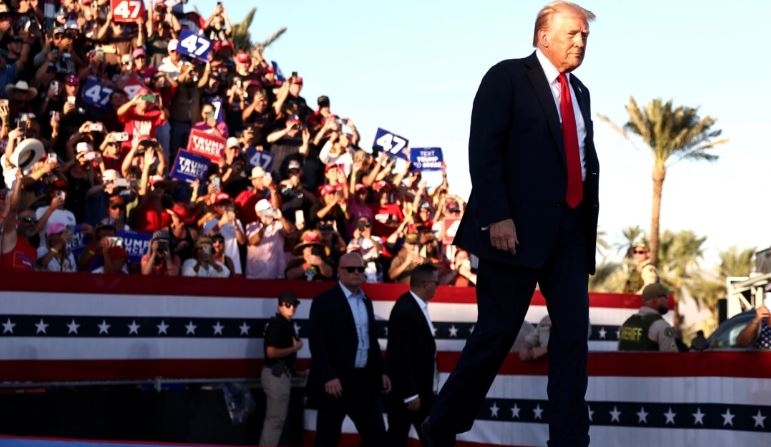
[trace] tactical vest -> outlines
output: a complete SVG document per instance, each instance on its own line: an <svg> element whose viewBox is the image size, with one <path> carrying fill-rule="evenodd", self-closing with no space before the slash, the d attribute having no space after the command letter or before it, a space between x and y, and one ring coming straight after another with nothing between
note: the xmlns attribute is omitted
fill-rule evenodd
<svg viewBox="0 0 771 447"><path fill-rule="evenodd" d="M635 314L628 318L622 325L619 332L619 343L618 347L619 351L658 351L659 347L658 342L650 340L648 336L649 330L653 323L663 318L657 314L649 314L645 315Z"/></svg>

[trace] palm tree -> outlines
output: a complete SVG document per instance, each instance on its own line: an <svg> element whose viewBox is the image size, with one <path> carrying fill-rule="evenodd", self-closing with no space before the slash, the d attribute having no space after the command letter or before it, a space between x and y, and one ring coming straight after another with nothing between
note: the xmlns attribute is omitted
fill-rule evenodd
<svg viewBox="0 0 771 447"><path fill-rule="evenodd" d="M727 140L716 140L721 134L722 130L713 130L712 126L716 123L716 119L708 116L703 118L698 116L698 109L685 106L673 107L671 100L665 103L660 99L655 99L649 102L644 109L640 108L634 98L631 96L626 107L630 120L622 127L615 124L606 116L598 115L599 119L610 125L630 141L630 133L636 135L652 150L654 161L652 176L653 186L651 221L649 237L652 264L657 265L659 257L660 235L660 216L662 192L670 158L678 159L714 161L719 157L706 151Z"/></svg>
<svg viewBox="0 0 771 447"><path fill-rule="evenodd" d="M706 306L710 311L712 317L689 326L692 333L700 329L709 334L718 324L717 315L717 302L726 296L726 278L736 276L748 276L752 268L752 260L756 248L742 249L731 247L719 253L720 263L715 271L700 271L689 281L687 287L691 296L699 306Z"/></svg>
<svg viewBox="0 0 771 447"><path fill-rule="evenodd" d="M242 50L250 54L254 50L261 51L277 40L281 35L287 31L287 27L282 27L277 30L263 42L253 43L249 28L251 27L257 8L253 7L245 15L241 22L233 24L232 40L236 50Z"/></svg>

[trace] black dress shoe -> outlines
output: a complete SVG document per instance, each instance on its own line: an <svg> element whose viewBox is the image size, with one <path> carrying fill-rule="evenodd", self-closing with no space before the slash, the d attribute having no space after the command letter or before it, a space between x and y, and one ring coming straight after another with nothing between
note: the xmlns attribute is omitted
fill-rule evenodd
<svg viewBox="0 0 771 447"><path fill-rule="evenodd" d="M426 447L456 447L455 434L442 431L432 425L429 419L426 419L421 425L422 434L426 443Z"/></svg>

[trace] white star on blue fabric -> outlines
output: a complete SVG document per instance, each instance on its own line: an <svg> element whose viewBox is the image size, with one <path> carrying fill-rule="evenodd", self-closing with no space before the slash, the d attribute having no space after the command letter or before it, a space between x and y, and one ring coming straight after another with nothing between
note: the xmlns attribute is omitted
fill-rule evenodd
<svg viewBox="0 0 771 447"><path fill-rule="evenodd" d="M665 413L664 414L666 418L665 424L675 424L675 418L676 414L672 411L671 407L669 407L667 412Z"/></svg>
<svg viewBox="0 0 771 447"><path fill-rule="evenodd" d="M158 335L162 334L167 335L167 330L169 327L169 325L165 323L166 322L162 320L160 324L155 326L158 328Z"/></svg>
<svg viewBox="0 0 771 447"><path fill-rule="evenodd" d="M538 405L533 409L534 415L534 419L542 419L542 414L544 410L540 407L540 404L536 404Z"/></svg>
<svg viewBox="0 0 771 447"><path fill-rule="evenodd" d="M639 409L641 410L636 413L638 417L638 423L643 423L647 424L647 417L649 413L645 411L644 406Z"/></svg>
<svg viewBox="0 0 771 447"><path fill-rule="evenodd" d="M724 426L728 425L733 426L733 419L735 415L730 412L730 409L726 409L726 412L722 414L721 415L723 419L723 426Z"/></svg>
<svg viewBox="0 0 771 447"><path fill-rule="evenodd" d="M36 328L36 334L40 334L41 333L46 334L47 327L50 326L46 323L45 323L43 319L41 318L39 322L35 324Z"/></svg>
<svg viewBox="0 0 771 447"><path fill-rule="evenodd" d="M694 425L698 424L699 425L704 425L703 419L705 415L700 409L700 407L697 407L697 412L692 414L694 418Z"/></svg>
<svg viewBox="0 0 771 447"><path fill-rule="evenodd" d="M458 331L457 327L453 324L449 329L449 333L450 337L457 337L458 333Z"/></svg>
<svg viewBox="0 0 771 447"><path fill-rule="evenodd" d="M190 322L185 326L186 330L186 335L195 335L195 332L197 328L197 324L196 326L192 321L188 321Z"/></svg>
<svg viewBox="0 0 771 447"><path fill-rule="evenodd" d="M490 407L491 417L497 418L498 416L498 414L499 408L495 402L492 403L494 404Z"/></svg>
<svg viewBox="0 0 771 447"><path fill-rule="evenodd" d="M71 334L78 334L78 329L80 325L76 323L74 319L67 325L68 329L68 335Z"/></svg>
<svg viewBox="0 0 771 447"><path fill-rule="evenodd" d="M759 409L757 415L753 415L752 418L753 418L755 422L754 427L758 427L765 428L764 421L767 417L763 415Z"/></svg>
<svg viewBox="0 0 771 447"><path fill-rule="evenodd" d="M614 406L612 411L609 412L611 417L611 422L620 422L620 418L621 412L616 408L618 407Z"/></svg>
<svg viewBox="0 0 771 447"><path fill-rule="evenodd" d="M106 323L106 322L104 319L101 324L98 325L99 329L99 333L100 335L103 334L109 335L109 329L111 325Z"/></svg>
<svg viewBox="0 0 771 447"><path fill-rule="evenodd" d="M218 320L214 326L212 326L214 336L215 335L222 335L222 332L224 328L223 324L222 326Z"/></svg>
<svg viewBox="0 0 771 447"><path fill-rule="evenodd" d="M603 327L598 331L600 339L606 339L607 332L605 328Z"/></svg>
<svg viewBox="0 0 771 447"><path fill-rule="evenodd" d="M247 335L249 334L250 326L245 322L243 322L241 326L239 326L241 336L242 335Z"/></svg>
<svg viewBox="0 0 771 447"><path fill-rule="evenodd" d="M13 334L13 328L14 328L16 324L11 321L9 317L5 323L3 323L3 333L9 333Z"/></svg>
<svg viewBox="0 0 771 447"><path fill-rule="evenodd" d="M515 403L513 407L511 409L512 414L512 418L517 419L520 417L520 409L516 403Z"/></svg>
<svg viewBox="0 0 771 447"><path fill-rule="evenodd" d="M133 334L138 335L138 331L141 326L142 325L137 324L133 319L132 322L132 323L128 325L129 330L129 334Z"/></svg>

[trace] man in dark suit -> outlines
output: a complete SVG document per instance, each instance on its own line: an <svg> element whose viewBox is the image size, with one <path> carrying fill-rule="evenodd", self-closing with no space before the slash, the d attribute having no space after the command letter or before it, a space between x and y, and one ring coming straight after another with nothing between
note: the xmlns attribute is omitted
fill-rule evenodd
<svg viewBox="0 0 771 447"><path fill-rule="evenodd" d="M365 296L360 287L364 280L365 263L358 253L347 253L340 258L338 269L339 284L314 298L311 305L309 346L311 353L311 365L307 387L310 401L317 404L317 413L315 447L335 447L339 443L343 421L346 415L351 418L361 438L361 447L384 447L386 432L382 414L381 395L391 390L390 378L384 373L384 365L375 328L375 319L372 303Z"/></svg>
<svg viewBox="0 0 771 447"><path fill-rule="evenodd" d="M479 257L477 290L478 320L456 366L441 391L423 428L430 447L454 445L455 434L469 430L490 386L508 353L523 321L537 283L541 287L553 325L549 343L548 422L550 447L584 447L589 444L588 411L585 401L587 378L588 275L593 273L598 212L599 164L593 141L589 91L571 72L582 63L593 13L573 3L560 1L547 5L538 13L534 34L535 53L526 58L501 61L486 73L475 97L471 119L469 153L472 192L454 243Z"/></svg>
<svg viewBox="0 0 771 447"><path fill-rule="evenodd" d="M387 446L392 447L406 447L410 426L414 426L423 444L423 438L420 424L427 417L433 402L435 393L436 361L436 344L434 338L433 327L428 312L428 301L434 297L439 280L436 267L431 264L422 264L410 272L410 290L396 301L389 317L388 326L388 341L386 353L386 366L393 388L388 400L388 427Z"/></svg>

